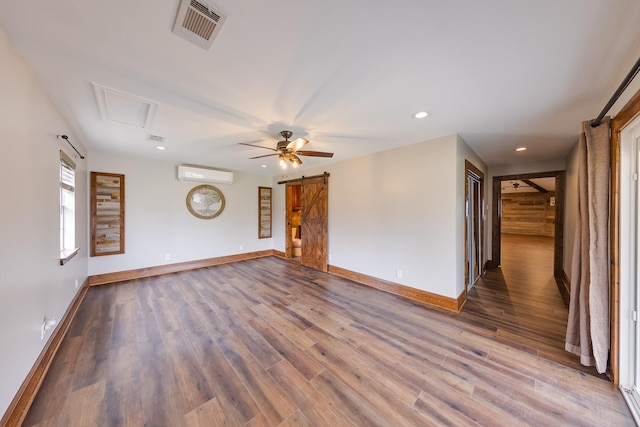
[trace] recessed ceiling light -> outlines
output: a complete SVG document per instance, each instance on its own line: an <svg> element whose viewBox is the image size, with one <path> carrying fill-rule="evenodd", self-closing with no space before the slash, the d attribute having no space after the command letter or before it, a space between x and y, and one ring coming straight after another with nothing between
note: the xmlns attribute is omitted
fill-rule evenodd
<svg viewBox="0 0 640 427"><path fill-rule="evenodd" d="M515 149L516 152L520 152L528 150L527 149L527 147L522 146L524 147L519 147Z"/></svg>
<svg viewBox="0 0 640 427"><path fill-rule="evenodd" d="M267 168L267 165L266 164L262 164L261 167L263 168Z"/></svg>
<svg viewBox="0 0 640 427"><path fill-rule="evenodd" d="M156 146L155 148L159 150L166 150L166 147L162 146Z"/></svg>
<svg viewBox="0 0 640 427"><path fill-rule="evenodd" d="M428 113L423 111L419 112L417 112L412 115L413 118L420 119L426 118L428 115Z"/></svg>

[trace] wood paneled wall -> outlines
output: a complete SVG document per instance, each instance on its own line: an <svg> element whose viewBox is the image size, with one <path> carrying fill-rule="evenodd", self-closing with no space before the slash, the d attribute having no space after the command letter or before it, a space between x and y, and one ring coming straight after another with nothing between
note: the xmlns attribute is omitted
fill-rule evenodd
<svg viewBox="0 0 640 427"><path fill-rule="evenodd" d="M555 198L555 192L542 193L536 192L526 193L511 193L502 195L502 233L546 236L551 237L554 235L555 213L555 206L551 206L551 198Z"/></svg>

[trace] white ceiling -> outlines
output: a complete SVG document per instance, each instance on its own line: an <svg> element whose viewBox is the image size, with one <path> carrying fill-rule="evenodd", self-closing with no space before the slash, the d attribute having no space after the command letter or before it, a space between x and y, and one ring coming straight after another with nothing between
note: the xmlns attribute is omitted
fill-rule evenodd
<svg viewBox="0 0 640 427"><path fill-rule="evenodd" d="M580 122L596 116L640 54L640 3L636 0L546 0L362 1L273 0L265 1L217 0L211 3L228 13L227 21L208 52L171 33L180 0L115 0L103 1L45 0L11 1L0 1L0 23L67 119L70 128L53 130L58 133L73 132L90 151L110 151L259 174L278 175L277 158L247 160L268 151L239 145L240 141L274 147L283 128L312 141L304 149L336 152L333 159L303 157L306 168L456 133L489 165L563 158L574 144ZM92 83L151 102L156 108L147 128L106 121L100 113ZM147 134L163 136L167 151L156 151ZM412 113L422 110L430 113L423 121L411 118ZM524 154L512 151L521 144L530 147Z"/></svg>

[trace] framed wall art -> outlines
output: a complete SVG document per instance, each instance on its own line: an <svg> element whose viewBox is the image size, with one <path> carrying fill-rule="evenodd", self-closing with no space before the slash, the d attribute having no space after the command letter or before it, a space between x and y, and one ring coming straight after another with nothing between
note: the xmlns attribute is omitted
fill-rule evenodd
<svg viewBox="0 0 640 427"><path fill-rule="evenodd" d="M272 238L272 187L258 187L258 238Z"/></svg>
<svg viewBox="0 0 640 427"><path fill-rule="evenodd" d="M190 190L186 199L186 205L190 213L196 217L202 219L211 219L215 218L221 214L225 207L225 199L223 194L217 187L206 184L199 185Z"/></svg>
<svg viewBox="0 0 640 427"><path fill-rule="evenodd" d="M124 253L124 212L125 204L124 193L125 176L120 174L97 172L91 172L90 176L91 230L91 239L90 256L100 256Z"/></svg>

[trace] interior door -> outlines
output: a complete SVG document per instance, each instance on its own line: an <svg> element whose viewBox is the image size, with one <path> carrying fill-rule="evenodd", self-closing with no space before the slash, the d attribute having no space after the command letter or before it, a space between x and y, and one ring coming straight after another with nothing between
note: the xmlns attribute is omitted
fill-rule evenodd
<svg viewBox="0 0 640 427"><path fill-rule="evenodd" d="M326 272L327 268L328 202L328 176L319 176L321 177L307 178L302 180L302 189L301 238L302 242L301 247L301 264L318 270Z"/></svg>
<svg viewBox="0 0 640 427"><path fill-rule="evenodd" d="M467 190L468 194L467 201L467 250L468 270L467 274L468 280L467 284L468 288L472 287L482 274L482 198L481 181L480 177L471 171L468 171L467 182L468 186Z"/></svg>
<svg viewBox="0 0 640 427"><path fill-rule="evenodd" d="M465 228L464 241L465 247L464 282L466 292L481 277L483 270L483 256L484 236L483 232L484 224L484 173L466 159L465 164Z"/></svg>

